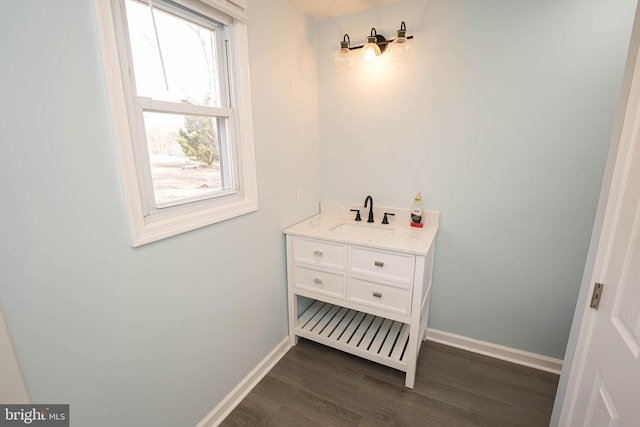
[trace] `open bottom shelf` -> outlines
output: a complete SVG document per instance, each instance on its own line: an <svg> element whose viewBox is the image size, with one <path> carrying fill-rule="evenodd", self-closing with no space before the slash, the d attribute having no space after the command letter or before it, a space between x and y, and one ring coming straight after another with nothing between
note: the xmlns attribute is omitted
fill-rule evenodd
<svg viewBox="0 0 640 427"><path fill-rule="evenodd" d="M315 341L402 371L407 371L407 363L405 357L406 348L409 340L409 325L404 323L391 320L327 303L317 301L299 317L295 331L296 335Z"/></svg>

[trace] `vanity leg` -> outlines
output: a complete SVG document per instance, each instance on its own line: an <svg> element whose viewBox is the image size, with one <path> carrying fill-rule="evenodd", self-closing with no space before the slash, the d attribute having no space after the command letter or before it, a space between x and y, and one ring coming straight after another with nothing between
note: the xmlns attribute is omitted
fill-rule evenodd
<svg viewBox="0 0 640 427"><path fill-rule="evenodd" d="M298 342L298 338L295 333L295 329L297 324L298 307L297 298L292 289L293 279L293 249L292 251L293 243L292 236L288 235L287 234L286 239L287 267L287 276L288 312L288 320L289 338L291 346L295 346Z"/></svg>
<svg viewBox="0 0 640 427"><path fill-rule="evenodd" d="M411 373L410 375L409 371L407 371L406 376L405 383L405 387L413 390L415 385L415 368L412 375Z"/></svg>
<svg viewBox="0 0 640 427"><path fill-rule="evenodd" d="M295 333L295 329L297 322L297 310L298 312L297 303L297 296L291 292L289 292L288 299L288 309L289 337L291 346L295 346L298 342L298 338Z"/></svg>
<svg viewBox="0 0 640 427"><path fill-rule="evenodd" d="M407 346L408 357L407 362L407 368L405 382L405 387L413 389L415 384L416 370L417 363L418 347L422 342L419 336L419 325L414 322L410 326L410 331L409 342Z"/></svg>
<svg viewBox="0 0 640 427"><path fill-rule="evenodd" d="M426 300L424 304L423 311L420 318L422 323L424 324L423 329L424 327L424 334L423 332L422 342L427 341L427 329L430 306L431 289L430 285L427 291L427 295Z"/></svg>

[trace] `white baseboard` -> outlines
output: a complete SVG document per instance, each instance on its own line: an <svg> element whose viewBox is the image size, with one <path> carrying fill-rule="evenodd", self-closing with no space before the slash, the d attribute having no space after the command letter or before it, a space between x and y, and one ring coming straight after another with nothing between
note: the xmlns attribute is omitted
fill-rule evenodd
<svg viewBox="0 0 640 427"><path fill-rule="evenodd" d="M522 365L557 374L561 374L563 360L553 358L508 347L474 339L459 335L434 329L428 328L426 336L428 340L480 354Z"/></svg>
<svg viewBox="0 0 640 427"><path fill-rule="evenodd" d="M289 337L285 337L241 382L196 425L196 427L214 427L219 425L273 367L287 352L291 347Z"/></svg>

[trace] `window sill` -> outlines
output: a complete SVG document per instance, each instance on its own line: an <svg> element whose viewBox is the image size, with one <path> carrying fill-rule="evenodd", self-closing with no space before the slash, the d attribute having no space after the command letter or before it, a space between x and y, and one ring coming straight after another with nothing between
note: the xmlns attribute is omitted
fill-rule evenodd
<svg viewBox="0 0 640 427"><path fill-rule="evenodd" d="M238 195L235 200L226 202L217 206L194 209L178 209L167 212L158 212L144 217L140 216L133 222L135 228L132 232L132 246L137 247L213 224L259 210L257 199L251 199Z"/></svg>

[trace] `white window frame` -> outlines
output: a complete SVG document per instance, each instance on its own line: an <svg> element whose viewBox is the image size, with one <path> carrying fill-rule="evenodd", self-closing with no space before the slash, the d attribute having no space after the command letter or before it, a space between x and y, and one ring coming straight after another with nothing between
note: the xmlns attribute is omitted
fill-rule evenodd
<svg viewBox="0 0 640 427"><path fill-rule="evenodd" d="M128 212L132 238L132 246L136 247L258 210L258 198L250 88L246 4L245 0L171 0L225 24L228 41L227 55L229 68L231 107L218 109L218 113L227 120L235 183L232 190L224 191L215 197L157 209L149 206L149 192L153 193L152 183L148 176L148 158L141 147L146 147L146 141L140 140L144 133L144 124L136 120L136 109L153 110L155 106L159 112L167 112L161 102L134 96L128 86L133 72L121 18L125 0L94 0L101 45L107 92L124 196ZM181 113L198 115L203 112L200 106L184 104Z"/></svg>

